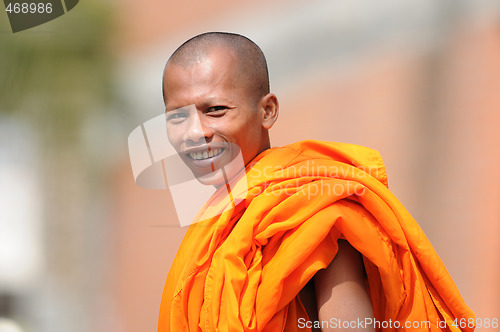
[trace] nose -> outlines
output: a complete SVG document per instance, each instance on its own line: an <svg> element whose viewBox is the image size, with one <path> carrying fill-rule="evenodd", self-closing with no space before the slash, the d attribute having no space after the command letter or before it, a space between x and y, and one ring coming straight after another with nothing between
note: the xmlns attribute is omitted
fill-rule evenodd
<svg viewBox="0 0 500 332"><path fill-rule="evenodd" d="M197 114L193 114L193 115L189 117L188 123L186 129L184 133L184 141L190 144L202 144L206 142L210 142L213 135L213 131L201 117Z"/></svg>

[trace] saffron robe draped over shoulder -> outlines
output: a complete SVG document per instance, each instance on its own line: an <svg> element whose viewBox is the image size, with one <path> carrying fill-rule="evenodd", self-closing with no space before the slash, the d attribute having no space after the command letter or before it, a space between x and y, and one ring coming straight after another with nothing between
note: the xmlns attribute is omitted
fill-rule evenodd
<svg viewBox="0 0 500 332"><path fill-rule="evenodd" d="M446 269L421 229L403 206L388 189L386 175L382 160L377 151L356 145L315 141L303 141L288 146L266 150L255 158L246 168L247 186L242 202L218 215L190 226L169 272L161 301L158 332L207 331L308 331L299 327L298 320L307 316L297 294L317 271L328 266L336 255L338 239L345 239L362 254L368 281L368 286L375 317L380 322L398 321L402 323L398 331L440 331L435 322L447 320L447 331L461 331L453 324L453 320L464 321L475 316L464 302ZM403 323L429 321L432 325L426 329L405 329ZM216 193L203 209L209 209L221 204ZM239 194L233 190L235 198ZM467 327L463 331L473 331Z"/></svg>

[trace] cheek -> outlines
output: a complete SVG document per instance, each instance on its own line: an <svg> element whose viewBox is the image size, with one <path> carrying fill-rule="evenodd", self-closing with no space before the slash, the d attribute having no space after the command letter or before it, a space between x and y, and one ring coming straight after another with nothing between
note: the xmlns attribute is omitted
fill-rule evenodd
<svg viewBox="0 0 500 332"><path fill-rule="evenodd" d="M240 148L253 150L252 146L256 146L260 145L259 140L260 142L261 133L260 126L253 114L250 114L246 116L239 116L229 117L219 122L214 123L214 131L224 138L227 141L238 144Z"/></svg>
<svg viewBox="0 0 500 332"><path fill-rule="evenodd" d="M258 152L260 148L260 133L256 128L252 127L250 128L243 128L239 133L237 143L242 151L241 152L246 163L253 159Z"/></svg>
<svg viewBox="0 0 500 332"><path fill-rule="evenodd" d="M226 132L226 138L239 145L243 145L240 147L243 148L251 146L257 139L256 135L254 131L251 127L247 126L239 126L237 127L233 127L230 132Z"/></svg>
<svg viewBox="0 0 500 332"><path fill-rule="evenodd" d="M172 128L167 128L167 136L170 143L173 147L177 149L179 147L181 139L181 132Z"/></svg>

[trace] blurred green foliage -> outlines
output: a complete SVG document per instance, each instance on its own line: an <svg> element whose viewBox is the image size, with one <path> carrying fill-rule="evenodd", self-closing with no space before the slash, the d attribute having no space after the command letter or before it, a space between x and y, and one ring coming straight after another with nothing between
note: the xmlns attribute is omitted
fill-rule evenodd
<svg viewBox="0 0 500 332"><path fill-rule="evenodd" d="M84 118L99 110L105 109L105 105L111 101L113 95L112 84L113 56L110 44L112 40L113 30L112 9L108 2L86 0L81 2L72 10L55 20L31 29L12 34L6 12L0 13L0 114L10 114L32 123L43 139L59 141L74 141L78 135L78 130Z"/></svg>

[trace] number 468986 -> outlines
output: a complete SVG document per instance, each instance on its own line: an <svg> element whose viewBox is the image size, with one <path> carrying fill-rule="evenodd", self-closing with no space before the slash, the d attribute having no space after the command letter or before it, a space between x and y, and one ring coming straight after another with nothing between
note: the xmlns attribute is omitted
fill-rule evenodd
<svg viewBox="0 0 500 332"><path fill-rule="evenodd" d="M33 3L24 2L22 3L9 3L6 8L6 12L11 13L19 14L20 13L24 14L31 13L36 13L40 14L47 13L49 14L52 13L52 3L39 3L31 2Z"/></svg>
<svg viewBox="0 0 500 332"><path fill-rule="evenodd" d="M497 329L499 326L499 322L498 318L482 318L484 319L478 318L471 318L467 319L465 318L461 318L459 319L455 319L451 325L455 327L464 328L471 328L475 327L480 328L493 328Z"/></svg>

